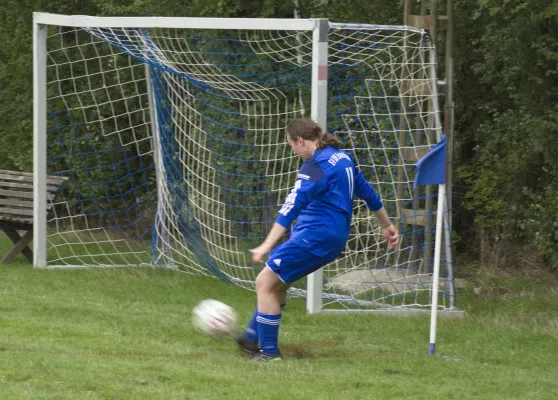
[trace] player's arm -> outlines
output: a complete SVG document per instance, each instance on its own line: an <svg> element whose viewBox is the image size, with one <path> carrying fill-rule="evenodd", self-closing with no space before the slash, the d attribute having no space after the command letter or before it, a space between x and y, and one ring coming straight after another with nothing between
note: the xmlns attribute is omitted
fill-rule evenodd
<svg viewBox="0 0 558 400"><path fill-rule="evenodd" d="M399 233L393 224L392 224L388 214L383 205L382 201L373 188L366 180L361 172L355 167L355 185L354 192L357 197L365 201L369 209L374 212L382 229L384 236L388 242L388 247L393 248L399 243Z"/></svg>
<svg viewBox="0 0 558 400"><path fill-rule="evenodd" d="M252 258L254 262L263 262L265 255L271 251L279 241L288 229L283 226L276 222L275 222L272 227L268 235L264 241L257 247L253 249L249 250L252 254Z"/></svg>
<svg viewBox="0 0 558 400"><path fill-rule="evenodd" d="M355 167L355 174L354 179L355 183L354 190L354 194L360 199L364 200L366 203L368 208L373 211L376 212L383 208L383 204L380 198L377 194L373 188L366 180L363 175L357 167ZM383 222L389 222L389 217L388 220Z"/></svg>

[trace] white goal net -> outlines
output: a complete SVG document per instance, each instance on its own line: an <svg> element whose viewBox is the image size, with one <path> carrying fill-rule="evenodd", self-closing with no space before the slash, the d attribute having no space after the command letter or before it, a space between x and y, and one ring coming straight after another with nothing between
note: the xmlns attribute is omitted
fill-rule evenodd
<svg viewBox="0 0 558 400"><path fill-rule="evenodd" d="M36 84L46 89L46 100L36 102L39 115L46 115L45 125L35 133L47 137L43 147L35 145L39 161L44 153L47 174L67 177L45 219L45 266L119 266L152 265L214 276L251 289L261 266L253 263L247 250L264 239L293 184L301 161L286 144L284 128L291 119L311 116L313 83L318 79L315 72L315 20L216 20L165 18L119 18L69 17L38 14L35 52L44 51L44 62L36 61ZM431 305L437 187L413 188L414 164L440 137L434 48L426 32L408 27L341 24L328 23L327 68L316 68L327 80L327 131L338 136L382 199L387 210L402 233L401 247L389 252L375 218L362 201L356 200L350 238L340 259L324 268L323 308L394 310L419 309ZM454 295L447 236L442 251L439 310L454 309ZM296 284L291 295L306 295L306 280Z"/></svg>

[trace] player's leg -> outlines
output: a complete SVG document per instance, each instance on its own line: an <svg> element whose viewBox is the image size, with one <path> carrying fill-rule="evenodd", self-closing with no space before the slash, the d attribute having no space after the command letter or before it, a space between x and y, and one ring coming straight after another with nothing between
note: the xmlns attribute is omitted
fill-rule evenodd
<svg viewBox="0 0 558 400"><path fill-rule="evenodd" d="M266 302L269 296L274 297L279 303L279 312L275 308L272 320L276 316L280 314L285 305L286 293L288 286L279 279L277 274L272 272L269 268L268 263L266 267L258 276L256 282L256 290L258 298ZM260 311L264 314L257 306L243 334L239 335L235 339L241 350L247 353L252 354L257 352L261 346L258 340L259 327L258 318L258 312ZM282 259L285 259L285 255L291 253L289 243L287 242L275 248L271 253L268 262L274 265L280 265ZM278 323L274 319L274 324Z"/></svg>
<svg viewBox="0 0 558 400"><path fill-rule="evenodd" d="M288 290L292 284L288 283L283 283L278 289L278 294L280 303L281 311L283 311L286 305L286 301Z"/></svg>
<svg viewBox="0 0 558 400"><path fill-rule="evenodd" d="M257 308L256 308L244 332L243 332L234 338L240 349L242 351L248 354L253 354L257 353L259 349L257 333Z"/></svg>
<svg viewBox="0 0 558 400"><path fill-rule="evenodd" d="M284 302L290 284L315 271L332 261L332 257L319 257L301 248L293 242L289 240L272 251L264 269L260 273L256 280L256 288L258 300L257 328L260 351L251 358L260 361L268 361L281 359L278 347L278 334L281 317L281 306Z"/></svg>
<svg viewBox="0 0 558 400"><path fill-rule="evenodd" d="M244 332L236 337L235 339L240 349L244 352L250 354L255 354L259 350L257 328L257 320L258 308L256 308ZM282 283L277 290L281 313L286 305L286 300L288 289L291 284Z"/></svg>
<svg viewBox="0 0 558 400"><path fill-rule="evenodd" d="M235 340L242 351L249 354L254 354L259 350L257 329L257 319L258 309L256 308L252 315L250 320L246 327L244 332L235 337ZM280 287L279 292L279 297L281 305L280 307L282 312L286 304L286 300L287 292L289 285L282 285L285 286L282 292Z"/></svg>
<svg viewBox="0 0 558 400"><path fill-rule="evenodd" d="M258 274L256 281L256 290L258 301L258 312L261 312L269 314L279 314L281 310L280 308L282 299L279 296L279 290L283 283L277 274L267 266Z"/></svg>
<svg viewBox="0 0 558 400"><path fill-rule="evenodd" d="M258 359L262 357L267 358L280 358L278 346L278 334L281 317L281 303L282 299L279 294L279 289L283 284L278 275L267 266L258 274L256 281L256 289L258 301L257 318L256 316L259 348L263 354L255 355Z"/></svg>
<svg viewBox="0 0 558 400"><path fill-rule="evenodd" d="M286 300L287 291L291 283L297 280L296 275L310 263L314 262L315 256L303 250L291 241L287 241L272 251L264 269L260 273L256 280L256 289L258 300L257 329L260 352L252 357L256 360L267 361L274 359L280 359L278 344L278 335L281 318L281 312Z"/></svg>

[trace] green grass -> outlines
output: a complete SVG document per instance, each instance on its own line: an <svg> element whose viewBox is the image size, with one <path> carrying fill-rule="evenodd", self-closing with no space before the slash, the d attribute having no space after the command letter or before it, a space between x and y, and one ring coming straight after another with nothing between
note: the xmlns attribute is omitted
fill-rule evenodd
<svg viewBox="0 0 558 400"><path fill-rule="evenodd" d="M217 298L237 309L244 323L254 307L254 294L216 280L168 271L144 268L126 269L35 270L20 258L13 264L0 266L0 399L383 399L558 399L558 290L554 287L545 287L517 278L503 279L490 285L507 288L503 296L477 296L472 286L458 293L459 306L467 311L467 318L456 320L440 320L438 327L438 356L427 355L429 318L402 318L367 315L306 315L303 301L292 301L284 314L280 335L285 362L253 365L243 359L229 340L213 340L194 331L190 323L191 309L204 298ZM1 251L5 250L6 242L0 241Z"/></svg>

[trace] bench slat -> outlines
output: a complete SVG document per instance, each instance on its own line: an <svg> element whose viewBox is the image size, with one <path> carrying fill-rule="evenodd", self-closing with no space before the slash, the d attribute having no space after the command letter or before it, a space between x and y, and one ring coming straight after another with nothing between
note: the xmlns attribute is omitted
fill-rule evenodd
<svg viewBox="0 0 558 400"><path fill-rule="evenodd" d="M33 190L33 186L32 182L30 183L21 183L0 181L0 188L5 188L3 187L10 188L15 188L28 189ZM47 186L47 191L52 192L58 191L59 189L58 187L52 186Z"/></svg>
<svg viewBox="0 0 558 400"><path fill-rule="evenodd" d="M33 199L33 192L16 191L10 190L6 190L0 189L0 196L3 196L13 198L29 198ZM47 195L47 199L52 201L55 197L55 193L48 193Z"/></svg>
<svg viewBox="0 0 558 400"><path fill-rule="evenodd" d="M24 172L9 170L0 169L0 174L18 175L31 176L33 176L33 173Z"/></svg>
<svg viewBox="0 0 558 400"><path fill-rule="evenodd" d="M1 261L5 263L9 263L21 252L31 263L33 260L33 252L29 247L29 243L33 238L34 210L34 174L5 170L0 170L0 228L12 241L15 245L4 256ZM47 215L52 212L54 199L56 198L63 183L69 179L67 177L53 176L47 176L46 183ZM26 232L21 238L17 230L25 230Z"/></svg>
<svg viewBox="0 0 558 400"><path fill-rule="evenodd" d="M33 201L26 201L17 199L1 198L0 199L0 205L7 205L19 207L24 208L29 208L33 209L34 204Z"/></svg>
<svg viewBox="0 0 558 400"><path fill-rule="evenodd" d="M23 182L28 182L32 184L34 179L33 174L18 175L14 174L5 174L0 171L0 180L14 181ZM67 178L65 177L47 176L47 184L49 184L57 186L64 182Z"/></svg>
<svg viewBox="0 0 558 400"><path fill-rule="evenodd" d="M0 207L0 213L15 215L22 217L29 216L33 216L33 209L16 209L10 208Z"/></svg>
<svg viewBox="0 0 558 400"><path fill-rule="evenodd" d="M0 169L0 175L5 175L11 178L16 178L16 179L21 177L30 178L34 179L34 173L23 172L7 170ZM47 175L47 179L53 180L54 181L58 183L61 183L69 179L65 176L51 175Z"/></svg>
<svg viewBox="0 0 558 400"><path fill-rule="evenodd" d="M7 215L0 215L0 229L26 230L30 228L33 224L33 218L20 218Z"/></svg>
<svg viewBox="0 0 558 400"><path fill-rule="evenodd" d="M33 186L34 174L0 169L0 229L22 230L29 229L33 224ZM47 210L52 210L53 202L59 192L61 186L69 177L55 176L47 176Z"/></svg>

